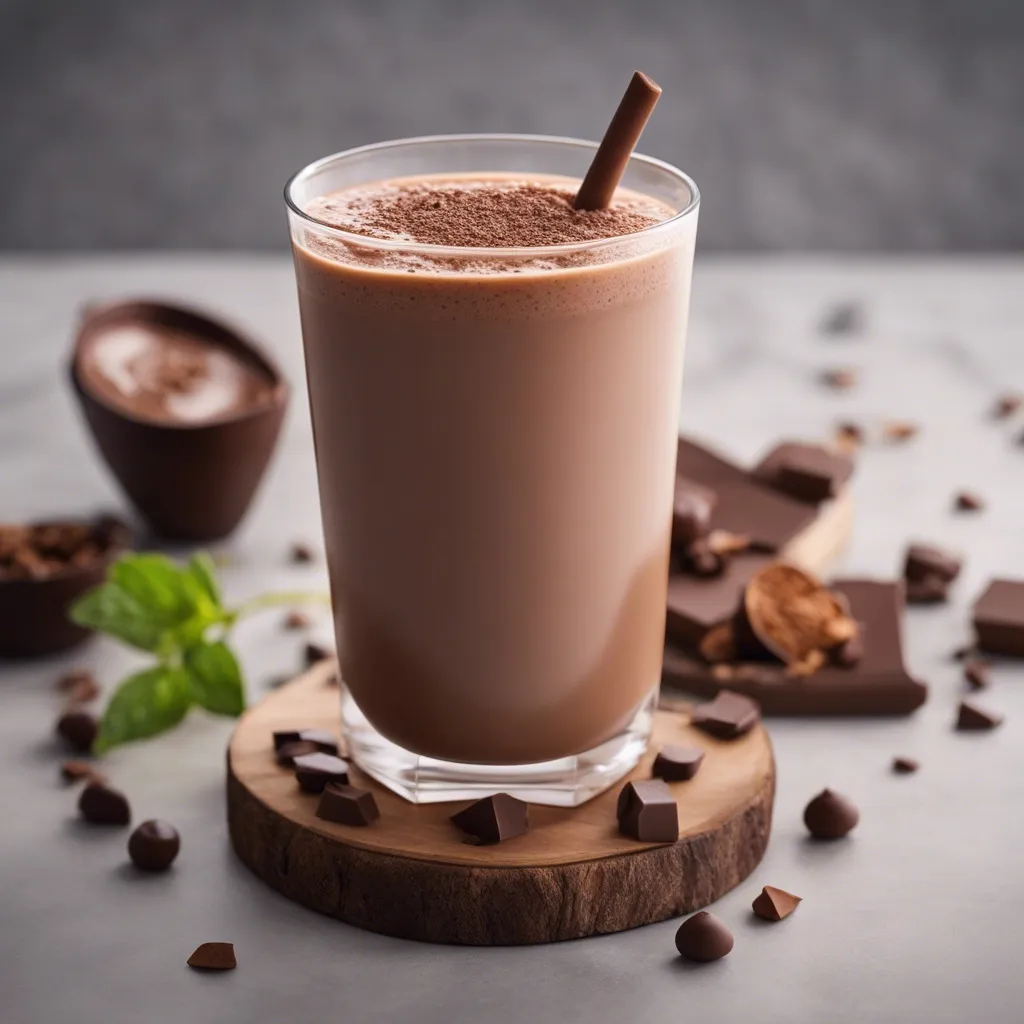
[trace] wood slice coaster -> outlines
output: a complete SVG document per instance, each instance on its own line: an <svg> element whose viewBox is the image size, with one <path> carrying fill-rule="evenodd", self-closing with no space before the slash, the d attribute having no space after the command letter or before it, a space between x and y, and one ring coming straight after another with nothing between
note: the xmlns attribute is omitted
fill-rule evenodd
<svg viewBox="0 0 1024 1024"><path fill-rule="evenodd" d="M769 736L760 724L739 740L721 742L689 726L688 705L675 703L657 712L651 750L629 778L648 778L657 749L668 742L700 747L707 753L695 779L671 785L678 798L680 838L674 845L642 843L618 834L615 809L622 782L577 809L530 805L530 832L497 845L474 845L448 819L466 803L412 805L352 767L352 784L372 790L382 818L368 827L339 826L316 818L317 797L300 792L292 772L275 764L272 731L305 726L339 728L339 689L328 684L336 666L326 661L271 694L241 717L228 750L228 820L232 843L241 860L263 880L292 900L370 931L423 941L477 945L531 944L611 933L685 914L709 904L743 880L761 860L769 838L775 782L774 761Z"/></svg>

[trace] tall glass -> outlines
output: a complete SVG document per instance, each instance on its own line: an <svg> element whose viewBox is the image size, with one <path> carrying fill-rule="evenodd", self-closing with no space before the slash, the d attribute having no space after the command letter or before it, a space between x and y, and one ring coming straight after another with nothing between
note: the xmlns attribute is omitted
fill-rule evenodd
<svg viewBox="0 0 1024 1024"><path fill-rule="evenodd" d="M343 679L342 718L350 752L360 768L414 802L451 801L503 790L541 804L576 805L599 793L631 769L646 748L660 679L682 363L699 197L693 181L672 166L634 155L621 184L667 205L675 215L638 233L604 240L534 248L456 248L367 238L324 225L304 212L312 199L340 189L390 179L458 175L582 178L595 149L593 143L545 137L480 135L411 139L352 150L314 163L290 179L286 193L297 280L325 537Z"/></svg>

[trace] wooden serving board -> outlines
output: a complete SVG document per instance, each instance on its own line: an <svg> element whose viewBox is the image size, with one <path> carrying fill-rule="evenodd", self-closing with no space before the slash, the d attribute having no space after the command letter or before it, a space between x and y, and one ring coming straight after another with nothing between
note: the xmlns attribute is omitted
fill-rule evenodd
<svg viewBox="0 0 1024 1024"><path fill-rule="evenodd" d="M679 805L680 838L674 845L640 843L617 832L615 809L620 783L579 808L530 806L530 832L497 845L474 845L448 819L466 803L412 805L352 767L352 783L373 791L382 815L378 823L362 828L331 824L315 817L318 797L300 792L291 770L276 765L271 736L275 729L309 726L339 728L339 690L329 682L336 668L325 661L273 693L241 717L228 749L228 817L231 840L240 859L275 890L310 908L372 931L423 941L477 945L532 944L611 933L687 913L711 903L744 879L761 860L770 834L775 775L772 747L762 725L736 741L719 741L691 727L686 703L658 710L650 751L630 778L647 778L656 750L668 742L702 747L707 755L695 779L672 785Z"/></svg>

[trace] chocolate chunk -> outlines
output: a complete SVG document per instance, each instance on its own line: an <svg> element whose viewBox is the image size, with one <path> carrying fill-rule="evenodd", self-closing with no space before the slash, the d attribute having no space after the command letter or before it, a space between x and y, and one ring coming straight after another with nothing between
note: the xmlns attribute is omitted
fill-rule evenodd
<svg viewBox="0 0 1024 1024"><path fill-rule="evenodd" d="M1004 720L1002 716L982 708L972 702L962 701L959 706L955 728L959 731L984 731L993 729L1001 725Z"/></svg>
<svg viewBox="0 0 1024 1024"><path fill-rule="evenodd" d="M892 769L894 773L901 774L908 774L915 773L920 767L919 762L911 758L896 756L892 762Z"/></svg>
<svg viewBox="0 0 1024 1024"><path fill-rule="evenodd" d="M932 545L914 543L909 545L906 551L904 566L904 578L909 581L922 581L934 576L944 583L952 582L959 576L963 563L962 558L955 554Z"/></svg>
<svg viewBox="0 0 1024 1024"><path fill-rule="evenodd" d="M948 590L949 584L933 574L920 579L906 581L906 600L908 604L923 605L942 603L948 599Z"/></svg>
<svg viewBox="0 0 1024 1024"><path fill-rule="evenodd" d="M752 472L754 476L765 483L802 502L814 504L836 497L853 473L854 463L848 454L837 453L817 445L786 442L777 445L764 456Z"/></svg>
<svg viewBox="0 0 1024 1024"><path fill-rule="evenodd" d="M963 674L966 682L974 689L981 689L987 687L990 681L989 677L990 663L983 660L973 660L968 662L964 666Z"/></svg>
<svg viewBox="0 0 1024 1024"><path fill-rule="evenodd" d="M640 841L652 842L675 843L679 837L678 808L672 792L662 779L632 781L626 784L620 792L617 804L617 816L620 833Z"/></svg>
<svg viewBox="0 0 1024 1024"><path fill-rule="evenodd" d="M954 502L955 511L969 512L982 511L985 507L985 500L975 493L967 491L962 491L955 495Z"/></svg>
<svg viewBox="0 0 1024 1024"><path fill-rule="evenodd" d="M98 722L95 716L89 712L81 710L71 710L61 715L57 722L56 729L57 733L73 750L83 753L89 753L98 732Z"/></svg>
<svg viewBox="0 0 1024 1024"><path fill-rule="evenodd" d="M680 955L689 960L699 962L712 962L725 956L733 949L734 941L732 933L718 918L706 911L700 911L682 923L675 934L675 945Z"/></svg>
<svg viewBox="0 0 1024 1024"><path fill-rule="evenodd" d="M273 740L275 751L280 751L282 747L298 742L306 742L314 744L317 751L329 754L338 754L338 741L334 733L328 730L310 727L303 727L298 729L276 730L273 734Z"/></svg>
<svg viewBox="0 0 1024 1024"><path fill-rule="evenodd" d="M233 944L226 942L205 942L200 945L188 959L187 965L195 969L214 971L222 971L235 969L237 965Z"/></svg>
<svg viewBox="0 0 1024 1024"><path fill-rule="evenodd" d="M287 614L282 623L284 629L288 631L295 631L307 629L311 626L311 621L305 613L298 611L292 611Z"/></svg>
<svg viewBox="0 0 1024 1024"><path fill-rule="evenodd" d="M908 421L886 421L882 427L882 436L884 440L893 443L901 443L909 440L916 436L920 431L919 425Z"/></svg>
<svg viewBox="0 0 1024 1024"><path fill-rule="evenodd" d="M60 769L62 778L67 782L71 783L85 780L101 782L105 781L104 777L98 772L94 763L89 761L74 759L63 761Z"/></svg>
<svg viewBox="0 0 1024 1024"><path fill-rule="evenodd" d="M180 848L180 836L176 829L165 821L155 819L143 822L132 833L128 842L128 853L133 863L142 870L157 872L167 870L178 855Z"/></svg>
<svg viewBox="0 0 1024 1024"><path fill-rule="evenodd" d="M821 372L820 379L823 384L836 390L847 390L855 386L858 381L859 375L857 369L850 367L830 369Z"/></svg>
<svg viewBox="0 0 1024 1024"><path fill-rule="evenodd" d="M772 886L765 886L762 891L755 899L752 904L752 909L755 915L765 920L778 922L791 915L803 899L788 892Z"/></svg>
<svg viewBox="0 0 1024 1024"><path fill-rule="evenodd" d="M755 660L769 656L779 659L796 675L810 674L826 662L825 653L857 635L857 624L848 613L845 603L813 576L791 565L776 563L758 572L747 585L733 626L740 657Z"/></svg>
<svg viewBox="0 0 1024 1024"><path fill-rule="evenodd" d="M988 652L1013 656L1024 656L1024 580L996 578L990 581L985 590L976 601L972 610L972 620L979 648Z"/></svg>
<svg viewBox="0 0 1024 1024"><path fill-rule="evenodd" d="M506 793L497 793L478 800L451 816L451 821L464 832L486 843L495 843L524 834L528 829L528 804Z"/></svg>
<svg viewBox="0 0 1024 1024"><path fill-rule="evenodd" d="M838 303L825 313L820 324L820 331L825 334L834 335L845 335L863 332L864 326L864 313L863 308L859 303L849 301Z"/></svg>
<svg viewBox="0 0 1024 1024"><path fill-rule="evenodd" d="M804 811L803 821L813 837L820 839L836 839L846 836L859 822L859 812L855 805L845 797L826 788L808 803Z"/></svg>
<svg viewBox="0 0 1024 1024"><path fill-rule="evenodd" d="M285 744L276 749L275 756L277 763L284 767L294 767L294 758L318 752L323 752L316 743L306 740L296 740Z"/></svg>
<svg viewBox="0 0 1024 1024"><path fill-rule="evenodd" d="M304 650L304 656L306 665L311 666L321 661L335 656L335 652L325 646L314 643L307 643Z"/></svg>
<svg viewBox="0 0 1024 1024"><path fill-rule="evenodd" d="M322 792L329 782L349 783L347 762L333 755L318 752L295 756L293 760L297 781L303 791L317 794Z"/></svg>
<svg viewBox="0 0 1024 1024"><path fill-rule="evenodd" d="M324 789L316 811L317 817L335 823L354 826L365 826L380 818L380 813L374 796L371 791L343 784L331 783Z"/></svg>
<svg viewBox="0 0 1024 1024"><path fill-rule="evenodd" d="M673 542L687 544L707 536L710 529L711 514L716 502L716 495L712 490L678 475L675 482L672 533Z"/></svg>
<svg viewBox="0 0 1024 1024"><path fill-rule="evenodd" d="M306 543L297 541L292 544L290 551L290 559L293 563L300 564L307 564L315 561L315 552L312 546Z"/></svg>
<svg viewBox="0 0 1024 1024"><path fill-rule="evenodd" d="M780 492L745 470L729 462L712 452L681 437L677 447L677 475L711 489L718 496L711 518L711 529L749 537L753 550L777 551L809 525L816 518L817 510Z"/></svg>
<svg viewBox="0 0 1024 1024"><path fill-rule="evenodd" d="M727 690L721 690L711 701L694 707L691 713L691 724L705 732L720 739L735 739L749 732L760 719L760 709L756 702L740 694Z"/></svg>
<svg viewBox="0 0 1024 1024"><path fill-rule="evenodd" d="M661 748L653 763L652 770L652 776L671 782L690 780L697 774L704 757L704 751L698 748L687 747L679 745L666 745Z"/></svg>
<svg viewBox="0 0 1024 1024"><path fill-rule="evenodd" d="M90 781L82 792L78 802L78 808L81 815L86 821L94 824L123 826L129 824L131 816L129 803L123 794L97 781Z"/></svg>
<svg viewBox="0 0 1024 1024"><path fill-rule="evenodd" d="M997 399L992 412L993 418L1000 419L1005 419L1014 415L1021 407L1024 402L1024 396L1017 393L1002 395Z"/></svg>
<svg viewBox="0 0 1024 1024"><path fill-rule="evenodd" d="M918 708L927 698L927 688L908 674L903 660L901 631L903 603L903 583L847 579L834 582L833 592L845 598L865 644L861 659L855 666L826 665L814 674L812 686L805 680L786 676L784 666L769 662L710 667L690 642L683 648L674 637L664 653L663 680L703 697L712 697L724 687L713 672L724 666L732 670L726 687L752 697L761 704L763 714L790 715L883 715L906 714Z"/></svg>

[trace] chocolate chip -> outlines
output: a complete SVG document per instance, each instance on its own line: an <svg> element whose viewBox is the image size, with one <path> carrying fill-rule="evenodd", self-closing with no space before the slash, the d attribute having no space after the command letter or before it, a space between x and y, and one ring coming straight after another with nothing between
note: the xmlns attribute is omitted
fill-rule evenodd
<svg viewBox="0 0 1024 1024"><path fill-rule="evenodd" d="M122 793L96 781L90 781L82 792L78 802L78 808L81 815L85 820L93 824L123 826L129 824L131 816L130 806L126 798Z"/></svg>
<svg viewBox="0 0 1024 1024"><path fill-rule="evenodd" d="M774 922L778 922L791 915L803 899L788 892L772 886L765 886L762 891L755 899L752 904L753 913L762 919Z"/></svg>
<svg viewBox="0 0 1024 1024"><path fill-rule="evenodd" d="M846 301L837 304L825 313L820 324L820 329L822 333L834 335L843 335L857 333L864 329L864 315L863 308L859 303Z"/></svg>
<svg viewBox="0 0 1024 1024"><path fill-rule="evenodd" d="M335 756L319 752L296 756L293 760L298 784L303 791L310 793L321 793L329 782L348 783L348 763Z"/></svg>
<svg viewBox="0 0 1024 1024"><path fill-rule="evenodd" d="M323 791L316 813L319 818L336 823L354 826L365 826L380 818L380 813L374 796L371 791L343 784L331 783Z"/></svg>
<svg viewBox="0 0 1024 1024"><path fill-rule="evenodd" d="M740 694L722 689L712 701L695 706L691 712L691 724L705 732L720 739L735 739L749 732L760 719L760 709L756 702Z"/></svg>
<svg viewBox="0 0 1024 1024"><path fill-rule="evenodd" d="M305 613L298 611L292 611L287 614L282 623L284 629L290 631L304 630L310 627L311 621Z"/></svg>
<svg viewBox="0 0 1024 1024"><path fill-rule="evenodd" d="M954 502L954 506L957 511L969 512L980 511L985 508L985 500L974 492L962 491L955 495Z"/></svg>
<svg viewBox="0 0 1024 1024"><path fill-rule="evenodd" d="M829 369L822 372L820 378L823 384L836 390L848 390L857 384L859 375L857 369L847 367L845 368Z"/></svg>
<svg viewBox="0 0 1024 1024"><path fill-rule="evenodd" d="M304 650L304 656L306 665L311 666L323 660L334 657L335 652L328 648L322 645L314 643L307 643Z"/></svg>
<svg viewBox="0 0 1024 1024"><path fill-rule="evenodd" d="M617 804L617 816L620 833L640 841L674 843L679 839L678 808L673 793L662 779L632 781L626 784L620 792Z"/></svg>
<svg viewBox="0 0 1024 1024"><path fill-rule="evenodd" d="M919 605L924 605L942 603L948 599L948 583L936 575L928 575L921 579L911 580L906 581L906 600L908 604Z"/></svg>
<svg viewBox="0 0 1024 1024"><path fill-rule="evenodd" d="M966 682L974 689L981 689L987 687L990 681L989 677L990 663L982 660L973 660L968 662L964 666L963 674Z"/></svg>
<svg viewBox="0 0 1024 1024"><path fill-rule="evenodd" d="M95 716L89 712L82 710L71 710L61 715L56 724L56 730L58 734L73 750L83 753L89 753L98 732L98 722Z"/></svg>
<svg viewBox="0 0 1024 1024"><path fill-rule="evenodd" d="M506 793L497 793L478 800L451 816L451 821L461 830L485 843L496 843L525 833L528 829L528 804Z"/></svg>
<svg viewBox="0 0 1024 1024"><path fill-rule="evenodd" d="M920 766L918 761L909 758L897 756L892 760L892 769L894 773L901 774L910 774L916 772Z"/></svg>
<svg viewBox="0 0 1024 1024"><path fill-rule="evenodd" d="M959 706L957 719L955 727L958 731L983 731L993 729L1001 725L1004 720L1002 716L982 708L972 702L964 701Z"/></svg>
<svg viewBox="0 0 1024 1024"><path fill-rule="evenodd" d="M290 558L293 563L300 564L307 564L315 561L315 553L313 548L309 544L302 542L294 542L291 547L290 552Z"/></svg>
<svg viewBox="0 0 1024 1024"><path fill-rule="evenodd" d="M327 730L311 727L302 727L297 729L281 730L274 731L273 740L275 751L280 751L284 746L299 742L307 742L315 745L315 750L323 753L337 755L338 751L338 741L334 733ZM306 751L310 753L315 751Z"/></svg>
<svg viewBox="0 0 1024 1024"><path fill-rule="evenodd" d="M176 829L167 822L155 819L143 822L132 833L128 842L128 853L133 863L140 869L155 872L167 870L178 855L180 848L180 836Z"/></svg>
<svg viewBox="0 0 1024 1024"><path fill-rule="evenodd" d="M1005 419L1014 415L1021 407L1024 402L1024 397L1020 394L1014 393L1001 396L997 399L992 412L993 417L997 419Z"/></svg>
<svg viewBox="0 0 1024 1024"><path fill-rule="evenodd" d="M715 492L677 476L675 483L672 531L672 539L677 543L687 545L696 540L706 537L710 529L711 516L715 502Z"/></svg>
<svg viewBox="0 0 1024 1024"><path fill-rule="evenodd" d="M855 805L845 797L826 788L805 806L803 821L813 837L820 839L836 839L846 836L859 822L859 812Z"/></svg>
<svg viewBox="0 0 1024 1024"><path fill-rule="evenodd" d="M86 780L101 782L105 781L104 777L97 771L94 762L76 759L65 760L61 766L61 776L67 782L71 783Z"/></svg>
<svg viewBox="0 0 1024 1024"><path fill-rule="evenodd" d="M278 764L284 767L294 767L294 758L323 751L316 744L307 740L296 740L279 746L275 752L275 757Z"/></svg>
<svg viewBox="0 0 1024 1024"><path fill-rule="evenodd" d="M913 543L907 547L904 564L904 577L909 581L921 581L933 576L946 583L952 582L959 576L963 563L962 558L951 552L932 545L917 543Z"/></svg>
<svg viewBox="0 0 1024 1024"><path fill-rule="evenodd" d="M698 748L688 747L677 745L666 745L661 748L653 763L651 775L669 782L684 781L692 779L697 773L704 757L704 751Z"/></svg>
<svg viewBox="0 0 1024 1024"><path fill-rule="evenodd" d="M187 965L195 969L215 971L222 971L235 969L237 965L233 944L226 942L205 942L200 945L188 959Z"/></svg>
<svg viewBox="0 0 1024 1024"><path fill-rule="evenodd" d="M689 960L699 962L712 962L725 956L733 949L734 941L732 933L718 918L706 911L700 911L682 923L675 934L675 945L680 955Z"/></svg>
<svg viewBox="0 0 1024 1024"><path fill-rule="evenodd" d="M893 443L901 443L909 440L916 436L920 431L919 425L908 421L887 421L882 426L882 436L884 440Z"/></svg>

